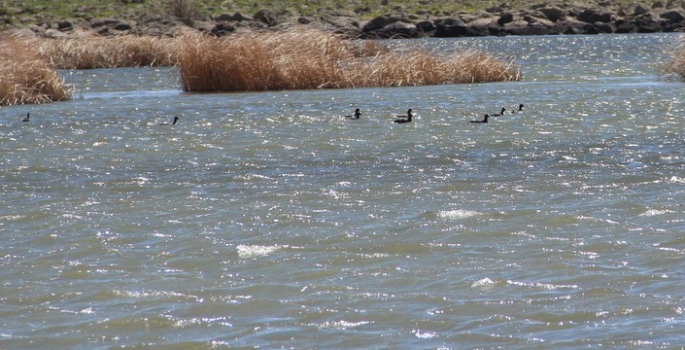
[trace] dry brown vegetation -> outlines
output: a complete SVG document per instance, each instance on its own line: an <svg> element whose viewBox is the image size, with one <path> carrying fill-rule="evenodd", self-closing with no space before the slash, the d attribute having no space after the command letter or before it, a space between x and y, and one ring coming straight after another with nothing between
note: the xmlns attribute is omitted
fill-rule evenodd
<svg viewBox="0 0 685 350"><path fill-rule="evenodd" d="M173 66L175 62L172 52L174 46L172 38L162 38L146 36L137 36L129 35L110 37L90 36L86 37L65 39L51 39L37 38L25 39L24 43L55 67L61 69L83 69L129 67L152 66Z"/></svg>
<svg viewBox="0 0 685 350"><path fill-rule="evenodd" d="M346 40L330 33L308 29L270 33L260 32L244 33L219 38L202 34L189 34L173 38L131 36L109 37L92 36L66 39L25 38L21 39L4 39L1 46L0 97L3 104L34 103L65 100L69 97L63 82L53 69L78 69L178 65L183 90L197 92L282 90L332 88L407 86L520 80L520 73L518 67L478 51L469 51L447 57L429 51L391 51L378 41Z"/></svg>
<svg viewBox="0 0 685 350"><path fill-rule="evenodd" d="M409 86L519 80L521 75L518 67L477 51L470 51L447 58L441 58L431 52L424 51L402 52L390 52L368 42L361 44L341 39L331 33L309 30L294 30L276 33L250 33L221 38L198 35L179 38L177 57L184 91L240 91L401 86Z"/></svg>
<svg viewBox="0 0 685 350"><path fill-rule="evenodd" d="M671 60L659 67L658 72L659 76L663 78L668 78L674 76L678 78L682 81L685 81L685 47L680 47L674 51L673 57Z"/></svg>
<svg viewBox="0 0 685 350"><path fill-rule="evenodd" d="M51 66L37 55L15 39L9 38L0 38L0 105L32 104L62 101L70 98L69 92L63 80Z"/></svg>

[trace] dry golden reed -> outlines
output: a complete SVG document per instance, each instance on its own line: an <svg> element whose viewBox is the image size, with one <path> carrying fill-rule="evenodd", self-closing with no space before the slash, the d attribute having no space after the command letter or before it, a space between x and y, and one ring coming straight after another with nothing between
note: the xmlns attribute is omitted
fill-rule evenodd
<svg viewBox="0 0 685 350"><path fill-rule="evenodd" d="M315 35L311 32L290 31L277 33L247 33L221 38L207 36L200 34L181 37L177 44L177 58L184 91L244 91L298 89L311 89L326 86L341 79L341 74L337 61L354 56L344 42L332 36Z"/></svg>
<svg viewBox="0 0 685 350"><path fill-rule="evenodd" d="M0 38L0 105L34 104L68 100L70 96L63 80L51 66L34 52L30 50L13 38Z"/></svg>
<svg viewBox="0 0 685 350"><path fill-rule="evenodd" d="M659 76L663 78L667 78L672 76L676 77L682 81L685 81L685 46L675 50L673 58L668 62L659 67L658 72Z"/></svg>
<svg viewBox="0 0 685 350"><path fill-rule="evenodd" d="M448 58L428 51L394 52L375 40L347 40L331 33L309 29L293 29L279 32L257 32L241 33L221 38L199 33L188 34L173 38L130 36L106 37L95 36L64 39L48 39L40 38L24 39L25 43L56 68L69 69L109 68L139 66L178 66L183 90L196 92L286 90L301 89L406 86L520 80L520 70L511 62L507 63L479 51L468 51Z"/></svg>
<svg viewBox="0 0 685 350"><path fill-rule="evenodd" d="M333 34L312 30L291 30L275 33L251 33L219 38L198 34L178 39L176 51L183 89L187 91L245 91L303 89L404 86L520 80L520 70L512 62L506 63L479 51L469 51L451 58L443 59L427 51L416 51L403 53L391 52L374 42L366 42L362 45L352 41L344 40Z"/></svg>
<svg viewBox="0 0 685 350"><path fill-rule="evenodd" d="M84 69L130 67L153 66L172 66L176 63L172 56L173 39L148 36L141 36L127 35L110 37L92 36L75 38L59 39L34 38L25 40L25 44L31 47L42 57L59 69Z"/></svg>

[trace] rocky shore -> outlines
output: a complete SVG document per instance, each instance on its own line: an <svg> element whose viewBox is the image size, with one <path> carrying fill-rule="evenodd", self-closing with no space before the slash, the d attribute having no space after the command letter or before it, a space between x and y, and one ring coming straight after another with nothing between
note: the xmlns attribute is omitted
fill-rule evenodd
<svg viewBox="0 0 685 350"><path fill-rule="evenodd" d="M505 3L483 10L470 13L460 12L439 15L422 11L408 13L397 7L391 13L364 20L360 15L365 11L325 10L314 16L303 16L287 11L261 10L249 15L238 12L231 14L221 14L199 18L180 18L169 15L143 16L134 19L90 18L75 20L60 20L31 25L22 29L26 33L49 37L66 37L80 35L84 33L96 33L102 35L118 35L129 34L163 36L173 36L188 30L205 32L220 36L239 31L256 30L280 30L296 26L307 26L352 37L373 38L467 37L482 36L584 34L639 33L676 32L685 28L685 0L672 0L667 2L631 3L615 0L606 2L588 3L551 2L543 4L533 4L523 10L511 8Z"/></svg>

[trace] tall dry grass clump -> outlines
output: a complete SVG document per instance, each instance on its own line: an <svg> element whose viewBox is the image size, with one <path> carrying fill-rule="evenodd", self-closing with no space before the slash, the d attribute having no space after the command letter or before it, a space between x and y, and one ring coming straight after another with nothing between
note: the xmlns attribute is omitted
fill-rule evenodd
<svg viewBox="0 0 685 350"><path fill-rule="evenodd" d="M178 40L177 57L184 91L253 91L264 90L309 89L325 87L342 87L343 76L338 62L354 57L348 46L335 36L316 31L294 31L274 33L253 32L218 38L200 34L186 36Z"/></svg>
<svg viewBox="0 0 685 350"><path fill-rule="evenodd" d="M355 69L348 73L357 76L352 81L356 81L356 86L374 87L379 86L411 86L493 82L498 81L516 81L521 79L519 68L511 62L507 63L479 51L469 51L447 58L425 51L411 51L403 53L392 52L375 58L367 62L355 62Z"/></svg>
<svg viewBox="0 0 685 350"><path fill-rule="evenodd" d="M275 33L250 33L218 38L198 34L178 39L176 50L183 89L187 91L245 91L332 88L403 86L519 80L520 71L512 62L506 63L480 52L474 51L448 58L441 58L437 55L427 51L401 52L392 52L375 42L356 42L345 40L333 34L314 30L291 30Z"/></svg>
<svg viewBox="0 0 685 350"><path fill-rule="evenodd" d="M663 78L673 77L674 76L681 80L681 81L685 81L685 47L681 47L675 51L672 59L658 68L658 75Z"/></svg>
<svg viewBox="0 0 685 350"><path fill-rule="evenodd" d="M63 79L57 73L47 62L43 60L34 52L30 50L13 38L0 38L0 105L35 104L68 100L70 96Z"/></svg>
<svg viewBox="0 0 685 350"><path fill-rule="evenodd" d="M37 38L25 39L25 44L33 48L39 55L59 69L84 69L130 67L153 66L173 66L175 62L174 56L171 50L173 39L148 36L140 36L128 35L124 36L104 37L96 36L62 39L55 39Z"/></svg>
<svg viewBox="0 0 685 350"><path fill-rule="evenodd" d="M445 70L452 76L452 80L456 83L480 83L500 81L517 81L521 79L521 75L520 68L514 64L513 59L508 61L503 61L481 51L475 50L469 50L450 59L445 62Z"/></svg>

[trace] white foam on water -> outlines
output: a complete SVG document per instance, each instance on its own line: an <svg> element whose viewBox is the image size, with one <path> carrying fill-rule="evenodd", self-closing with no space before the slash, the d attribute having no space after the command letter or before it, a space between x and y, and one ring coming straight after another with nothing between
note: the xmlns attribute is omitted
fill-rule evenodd
<svg viewBox="0 0 685 350"><path fill-rule="evenodd" d="M412 330L412 332L417 338L422 339L431 339L437 336L438 335L434 332L426 332L418 330Z"/></svg>
<svg viewBox="0 0 685 350"><path fill-rule="evenodd" d="M667 210L660 210L654 209L650 209L645 212L639 215L640 216L649 217L667 214L669 213L673 213L673 211Z"/></svg>
<svg viewBox="0 0 685 350"><path fill-rule="evenodd" d="M344 330L349 328L353 328L361 326L372 323L373 322L367 321L354 322L350 322L343 320L339 320L341 321L330 322L326 322L320 325L321 328L328 328Z"/></svg>
<svg viewBox="0 0 685 350"><path fill-rule="evenodd" d="M462 219L472 217L474 216L481 215L480 213L473 211L472 211L457 209L458 210L440 211L437 213L438 217L445 219Z"/></svg>
<svg viewBox="0 0 685 350"><path fill-rule="evenodd" d="M511 285L527 287L531 287L539 289L547 290L568 289L576 289L580 288L576 285L558 285L546 283L539 283L523 282L508 280L507 284Z"/></svg>
<svg viewBox="0 0 685 350"><path fill-rule="evenodd" d="M668 182L680 184L685 184L685 179L677 176L672 176L668 181Z"/></svg>
<svg viewBox="0 0 685 350"><path fill-rule="evenodd" d="M250 258L266 256L282 248L278 246L271 246L249 245L240 245L235 248L241 258Z"/></svg>
<svg viewBox="0 0 685 350"><path fill-rule="evenodd" d="M495 285L495 282L489 278L488 279L487 277L480 280L473 282L471 285L472 288L486 288L491 287Z"/></svg>

